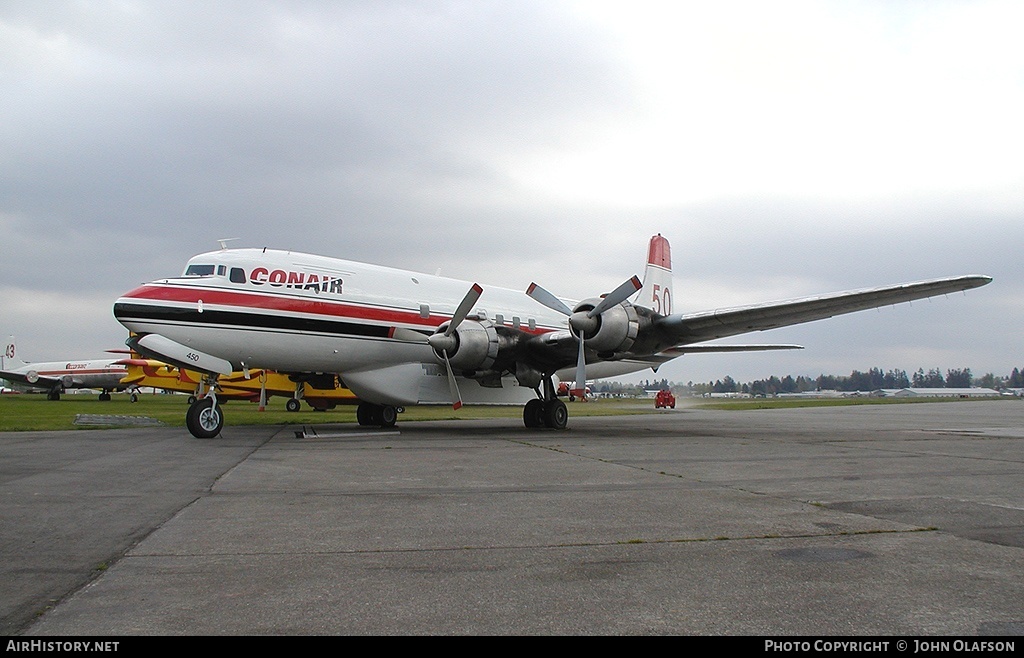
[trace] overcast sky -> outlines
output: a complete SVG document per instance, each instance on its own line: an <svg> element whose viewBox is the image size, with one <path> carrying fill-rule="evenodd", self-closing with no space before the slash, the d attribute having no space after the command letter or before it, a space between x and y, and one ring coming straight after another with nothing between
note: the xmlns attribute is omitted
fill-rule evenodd
<svg viewBox="0 0 1024 658"><path fill-rule="evenodd" d="M672 242L676 311L693 311L950 275L986 273L996 280L979 290L737 338L730 342L794 342L807 346L802 352L688 356L642 376L683 381L750 380L772 375L848 374L854 369L971 369L976 376L1024 367L1024 38L1024 3L971 1L647 2L484 1L49 1L0 2L0 335L15 335L21 357L30 361L100 357L127 337L110 312L115 298L139 283L180 273L187 258L234 237L233 246L281 247L435 273L520 290L534 280L561 296L578 299L607 291L643 268L648 238L659 231Z"/></svg>

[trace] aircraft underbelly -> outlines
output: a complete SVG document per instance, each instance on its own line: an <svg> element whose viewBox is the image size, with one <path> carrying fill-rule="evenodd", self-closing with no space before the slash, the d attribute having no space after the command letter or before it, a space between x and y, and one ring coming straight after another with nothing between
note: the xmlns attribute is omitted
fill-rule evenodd
<svg viewBox="0 0 1024 658"><path fill-rule="evenodd" d="M650 363L622 360L624 361L611 361L588 364L586 371L588 381L592 379L600 379L638 372L652 368ZM575 367L560 370L556 372L556 376L563 381L573 380L576 376Z"/></svg>
<svg viewBox="0 0 1024 658"><path fill-rule="evenodd" d="M407 406L418 404L436 404L451 405L453 401L444 367L434 363L406 363L384 368L360 371L349 371L341 375L346 387L353 391L360 400L380 404ZM504 377L500 388L480 386L476 380L457 378L459 391L464 404L523 404L537 394L531 389L518 386L514 377Z"/></svg>
<svg viewBox="0 0 1024 658"><path fill-rule="evenodd" d="M514 376L507 376L502 378L501 388L481 386L476 380L461 378L457 380L462 403L469 405L478 404L500 404L521 405L538 396L533 389L520 386ZM452 405L452 399L447 377L442 367L431 364L420 364L423 370L420 380L419 404L437 404Z"/></svg>
<svg viewBox="0 0 1024 658"><path fill-rule="evenodd" d="M74 383L74 387L83 388L90 388L112 390L121 386L121 380L126 372L122 371L116 374L93 375L77 376L73 378Z"/></svg>
<svg viewBox="0 0 1024 658"><path fill-rule="evenodd" d="M297 332L281 333L254 328L197 326L173 326L136 322L129 329L138 333L156 333L178 343L231 362L235 368L262 368L287 372L327 372L342 373L386 364L433 359L432 353L427 345L370 337L339 337Z"/></svg>

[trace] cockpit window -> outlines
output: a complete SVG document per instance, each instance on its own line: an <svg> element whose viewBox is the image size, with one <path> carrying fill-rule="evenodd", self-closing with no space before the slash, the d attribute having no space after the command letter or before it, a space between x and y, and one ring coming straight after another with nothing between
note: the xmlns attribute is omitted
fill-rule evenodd
<svg viewBox="0 0 1024 658"><path fill-rule="evenodd" d="M242 284L246 283L247 279L246 280L245 272L242 268L232 267L230 270L229 278L231 282L236 283Z"/></svg>
<svg viewBox="0 0 1024 658"><path fill-rule="evenodd" d="M184 274L186 276L210 276L214 275L215 269L215 265L209 265L193 264L188 266Z"/></svg>

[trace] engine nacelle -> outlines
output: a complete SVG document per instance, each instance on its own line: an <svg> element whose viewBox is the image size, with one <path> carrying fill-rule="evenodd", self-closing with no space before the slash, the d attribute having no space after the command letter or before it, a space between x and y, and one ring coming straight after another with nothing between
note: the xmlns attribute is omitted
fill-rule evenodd
<svg viewBox="0 0 1024 658"><path fill-rule="evenodd" d="M600 353L613 353L629 351L638 335L640 322L636 310L630 303L626 302L613 306L593 318L588 318L587 313L593 309L602 301L599 297L584 300L577 304L570 319L570 329L578 336L582 333L586 346Z"/></svg>
<svg viewBox="0 0 1024 658"><path fill-rule="evenodd" d="M453 370L468 373L490 370L498 356L500 345L499 336L493 324L486 320L466 320L459 325L450 337L443 339L443 335L449 326L448 322L442 324L431 338L431 344L438 359L444 363L444 351L446 351Z"/></svg>

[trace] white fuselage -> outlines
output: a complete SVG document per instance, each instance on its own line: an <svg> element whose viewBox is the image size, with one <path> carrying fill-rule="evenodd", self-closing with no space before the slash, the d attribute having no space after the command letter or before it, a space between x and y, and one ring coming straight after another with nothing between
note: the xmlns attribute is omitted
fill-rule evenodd
<svg viewBox="0 0 1024 658"><path fill-rule="evenodd" d="M23 375L25 380L13 380L10 376L12 387L28 390L50 390L54 387L47 382L58 381L63 388L77 388L98 389L108 391L116 390L122 387L120 383L126 372L125 366L115 363L115 359L99 360L47 362L25 364L18 368L5 371L13 375Z"/></svg>
<svg viewBox="0 0 1024 658"><path fill-rule="evenodd" d="M364 400L401 404L450 400L443 367L424 338L449 319L473 283L379 266L278 250L240 249L204 253L189 260L183 277L153 281L125 294L113 307L117 320L136 334L159 334L179 344L228 361L236 369L263 368L285 372L339 372L349 387ZM566 330L565 317L535 302L523 292L487 286L470 317L536 334ZM533 393L500 394L501 389L467 386L468 401L523 401ZM619 372L638 369L637 364L618 364Z"/></svg>

